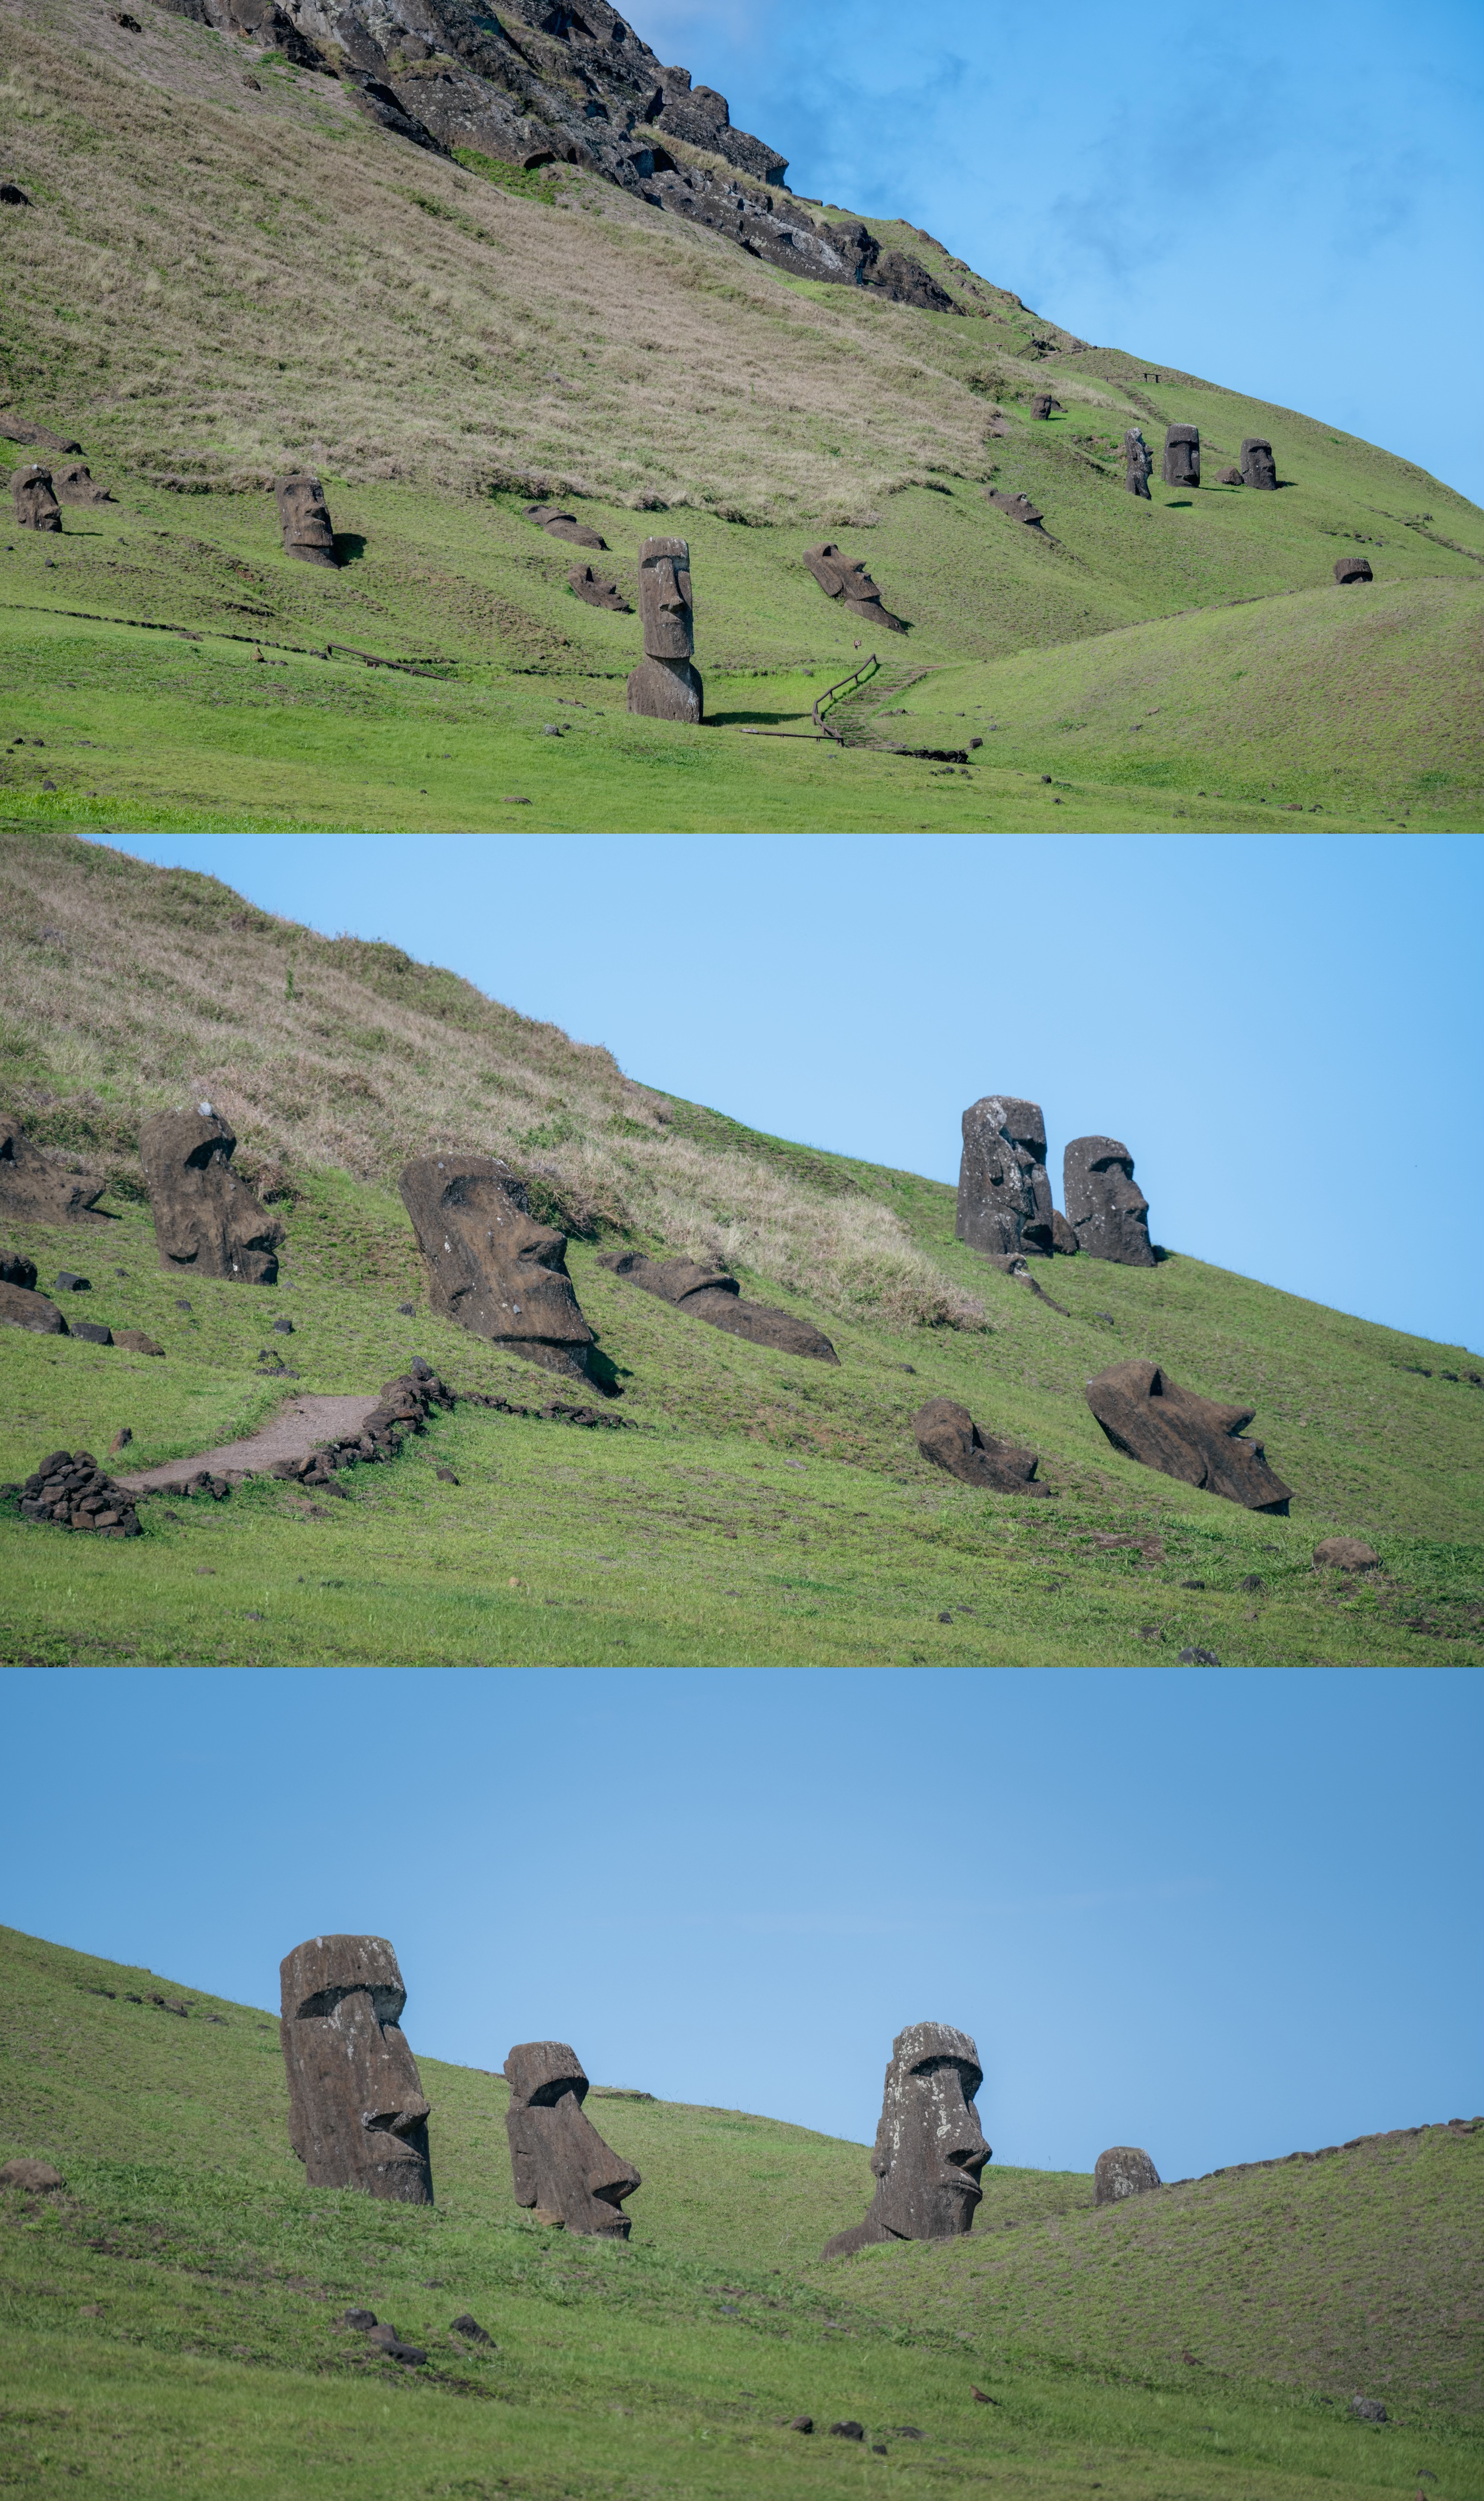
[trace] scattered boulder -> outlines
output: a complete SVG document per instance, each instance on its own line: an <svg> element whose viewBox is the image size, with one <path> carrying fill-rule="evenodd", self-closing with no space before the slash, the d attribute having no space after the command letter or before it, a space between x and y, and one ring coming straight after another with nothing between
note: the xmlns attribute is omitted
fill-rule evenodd
<svg viewBox="0 0 1484 2501"><path fill-rule="evenodd" d="M61 511L53 487L50 468L39 464L25 464L13 474L11 482L16 526L57 534L62 528Z"/></svg>
<svg viewBox="0 0 1484 2501"><path fill-rule="evenodd" d="M1167 428L1162 472L1164 483L1171 485L1199 487L1201 481L1200 432L1198 427L1186 424L1172 424Z"/></svg>
<svg viewBox="0 0 1484 2501"><path fill-rule="evenodd" d="M494 1158L451 1154L413 1160L403 1169L398 1185L425 1259L432 1309L514 1354L551 1370L591 1377L591 1351L597 1341L580 1309L565 1264L566 1238L530 1216L524 1187L508 1166Z"/></svg>
<svg viewBox="0 0 1484 2501"><path fill-rule="evenodd" d="M1381 1559L1374 1550L1363 1541L1344 1536L1335 1536L1321 1541L1313 1550L1312 1560L1317 1567L1358 1572L1379 1568Z"/></svg>
<svg viewBox="0 0 1484 2501"><path fill-rule="evenodd" d="M1129 2147L1113 2147L1101 2153L1095 2167L1095 2206L1102 2207L1152 2190L1163 2184L1150 2155L1142 2150Z"/></svg>
<svg viewBox="0 0 1484 2501"><path fill-rule="evenodd" d="M23 1255L0 1253L0 1283L30 1291L35 1291L37 1279L36 1263Z"/></svg>
<svg viewBox="0 0 1484 2501"><path fill-rule="evenodd" d="M0 1282L0 1324L11 1325L42 1334L68 1334L67 1324L57 1307L46 1296L25 1287Z"/></svg>
<svg viewBox="0 0 1484 2501"><path fill-rule="evenodd" d="M52 467L53 491L62 504L94 507L113 503L115 499L110 491L99 486L92 481L89 468L84 461L73 461Z"/></svg>
<svg viewBox="0 0 1484 2501"><path fill-rule="evenodd" d="M492 2347L493 2341L489 2334L471 2314L466 2312L455 2318L450 2323L450 2332L456 2333L469 2342Z"/></svg>
<svg viewBox="0 0 1484 2501"><path fill-rule="evenodd" d="M863 2443L865 2437L865 2427L856 2419L842 2419L832 2423L829 2427L830 2435Z"/></svg>
<svg viewBox="0 0 1484 2501"><path fill-rule="evenodd" d="M988 1096L972 1105L962 1116L963 1144L956 1217L956 1235L979 1250L1002 1255L1051 1254L1054 1208L1045 1166L1045 1126L1039 1105L1018 1098Z"/></svg>
<svg viewBox="0 0 1484 2501"><path fill-rule="evenodd" d="M526 517L550 536L576 545L606 551L608 544L602 536L578 520L575 515L545 504L534 504L526 508Z"/></svg>
<svg viewBox="0 0 1484 2501"><path fill-rule="evenodd" d="M1052 1208L1052 1249L1054 1253L1065 1255L1075 1255L1079 1247L1078 1238L1074 1227L1063 1211Z"/></svg>
<svg viewBox="0 0 1484 2501"><path fill-rule="evenodd" d="M968 1410L947 1397L940 1397L923 1404L914 1417L912 1427L920 1454L966 1484L994 1492L1053 1498L1053 1488L1034 1481L1039 1459L1036 1453L985 1433L973 1420Z"/></svg>
<svg viewBox="0 0 1484 2501"><path fill-rule="evenodd" d="M704 684L693 664L694 636L689 544L680 538L658 537L645 540L641 547L640 597L644 657L627 683L627 710L644 717L684 721L698 726L704 718Z"/></svg>
<svg viewBox="0 0 1484 2501"><path fill-rule="evenodd" d="M807 2415L802 2415L789 2420L786 2427L798 2434L812 2434L814 2426L812 2418Z"/></svg>
<svg viewBox="0 0 1484 2501"><path fill-rule="evenodd" d="M643 2184L638 2170L607 2146L582 2109L590 2084L573 2049L560 2042L533 2042L512 2047L502 2070L511 2089L506 2118L515 2202L548 2223L560 2223L577 2236L628 2240L632 2219L621 2211L624 2203Z"/></svg>
<svg viewBox="0 0 1484 2501"><path fill-rule="evenodd" d="M39 1150L25 1135L18 1118L0 1113L0 1217L15 1224L53 1224L90 1219L102 1223L109 1219L94 1214L94 1204L104 1191L105 1181L95 1174L73 1172Z"/></svg>
<svg viewBox="0 0 1484 2501"><path fill-rule="evenodd" d="M113 1342L119 1348L148 1357L164 1357L166 1350L144 1331L131 1329L116 1333Z"/></svg>
<svg viewBox="0 0 1484 2501"><path fill-rule="evenodd" d="M1241 445L1240 459L1241 482L1250 487L1267 490L1276 490L1277 484L1274 455L1270 442L1263 438L1244 438Z"/></svg>
<svg viewBox="0 0 1484 2501"><path fill-rule="evenodd" d="M1357 583L1371 583L1374 577L1369 561L1363 557L1353 557L1336 558L1333 569L1335 582L1341 586Z"/></svg>
<svg viewBox="0 0 1484 2501"><path fill-rule="evenodd" d="M1376 2424L1385 2423L1388 2419L1387 2408L1381 2401L1358 2395L1352 2398L1349 2410L1351 2417L1357 2419Z"/></svg>
<svg viewBox="0 0 1484 2501"><path fill-rule="evenodd" d="M569 575L569 584L575 595L589 605L621 614L632 614L632 604L624 597L616 580L600 578L589 564L573 567Z"/></svg>
<svg viewBox="0 0 1484 2501"><path fill-rule="evenodd" d="M1241 486L1245 482L1240 468L1229 466L1218 472L1217 484L1229 486Z"/></svg>
<svg viewBox="0 0 1484 2501"><path fill-rule="evenodd" d="M832 1343L810 1323L781 1310L742 1300L739 1280L718 1268L708 1268L681 1256L661 1263L633 1251L606 1254L599 1264L691 1316L760 1346L835 1364L840 1361Z"/></svg>
<svg viewBox="0 0 1484 2501"><path fill-rule="evenodd" d="M64 1269L58 1272L53 1290L60 1292L87 1292L91 1290L90 1280L76 1272Z"/></svg>
<svg viewBox="0 0 1484 2501"><path fill-rule="evenodd" d="M113 1346L115 1342L112 1331L107 1325L100 1322L75 1319L70 1324L69 1333L75 1338L102 1346Z"/></svg>
<svg viewBox="0 0 1484 2501"><path fill-rule="evenodd" d="M1071 1141L1064 1154L1064 1193L1068 1216L1078 1246L1094 1258L1147 1268L1156 1264L1148 1231L1148 1207L1135 1184L1133 1155L1121 1142L1103 1136L1089 1136Z"/></svg>
<svg viewBox="0 0 1484 2501"><path fill-rule="evenodd" d="M992 488L986 488L987 498L995 507L1025 526L1038 528L1041 527L1043 517L1040 510L1023 493Z"/></svg>
<svg viewBox="0 0 1484 2501"><path fill-rule="evenodd" d="M315 565L337 566L333 528L320 480L309 473L294 473L276 481L275 489L284 551L290 556Z"/></svg>
<svg viewBox="0 0 1484 2501"><path fill-rule="evenodd" d="M50 1453L20 1488L20 1516L34 1524L48 1524L113 1537L130 1537L142 1534L131 1494L115 1484L98 1466L91 1452L59 1451Z"/></svg>
<svg viewBox="0 0 1484 2501"><path fill-rule="evenodd" d="M0 204L13 207L31 206L32 202L19 185L10 181L0 182ZM13 436L12 439L32 439L29 437L17 438Z"/></svg>
<svg viewBox="0 0 1484 2501"><path fill-rule="evenodd" d="M283 1227L264 1209L230 1162L237 1141L226 1122L210 1108L154 1115L141 1125L140 1150L161 1262L166 1267L191 1269L203 1276L267 1284L278 1282L277 1250L284 1239Z"/></svg>
<svg viewBox="0 0 1484 2501"><path fill-rule="evenodd" d="M1148 482L1152 467L1152 455L1138 427L1127 430L1124 440L1125 471L1125 490L1145 500L1150 500Z"/></svg>
<svg viewBox="0 0 1484 2501"><path fill-rule="evenodd" d="M352 2307L340 2314L334 2323L359 2330L370 2330L379 2324L376 2313L367 2309Z"/></svg>
<svg viewBox="0 0 1484 2501"><path fill-rule="evenodd" d="M52 2165L41 2157L13 2157L0 2167L0 2186L20 2188L34 2193L53 2192L65 2188L64 2178Z"/></svg>
<svg viewBox="0 0 1484 2501"><path fill-rule="evenodd" d="M1256 1410L1219 1404L1181 1387L1156 1363L1137 1357L1105 1370L1086 1384L1087 1402L1111 1445L1139 1463L1254 1510L1286 1517L1292 1490L1270 1469L1262 1444L1239 1437Z"/></svg>
<svg viewBox="0 0 1484 2501"><path fill-rule="evenodd" d="M847 559L836 544L828 543L807 550L804 561L828 598L838 599L845 610L863 620L892 632L907 632L907 623L884 608L880 591L861 562Z"/></svg>

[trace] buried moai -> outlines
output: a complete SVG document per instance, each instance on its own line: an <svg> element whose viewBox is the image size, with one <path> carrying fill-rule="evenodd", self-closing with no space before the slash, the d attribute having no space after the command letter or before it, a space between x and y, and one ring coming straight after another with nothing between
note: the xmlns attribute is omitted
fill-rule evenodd
<svg viewBox="0 0 1484 2501"><path fill-rule="evenodd" d="M1145 1267L1157 1264L1148 1232L1148 1206L1134 1181L1134 1159L1124 1144L1104 1136L1087 1136L1069 1143L1064 1154L1064 1196L1067 1219L1075 1233L1076 1248L1091 1256L1123 1264Z"/></svg>
<svg viewBox="0 0 1484 2501"><path fill-rule="evenodd" d="M237 1140L225 1121L204 1102L197 1110L154 1115L141 1126L139 1147L162 1265L202 1276L271 1285L278 1281L277 1251L284 1238L283 1227L263 1208L242 1176L230 1169Z"/></svg>
<svg viewBox="0 0 1484 2501"><path fill-rule="evenodd" d="M1167 428L1162 473L1164 483L1171 485L1199 487L1201 483L1201 452L1199 428L1188 424L1172 424Z"/></svg>
<svg viewBox="0 0 1484 2501"><path fill-rule="evenodd" d="M1374 578L1369 561L1366 557L1352 557L1336 558L1333 568L1335 583L1342 586L1360 583L1371 583Z"/></svg>
<svg viewBox="0 0 1484 2501"><path fill-rule="evenodd" d="M980 2174L992 2151L981 2131L973 2099L983 2076L973 2038L947 2025L926 2022L908 2026L897 2037L885 2078L882 2108L871 2162L877 2185L864 2221L831 2239L821 2253L827 2260L889 2240L938 2240L969 2233L981 2196Z"/></svg>
<svg viewBox="0 0 1484 2501"><path fill-rule="evenodd" d="M704 720L704 685L693 664L694 628L688 542L679 538L658 537L645 540L641 547L640 599L644 657L627 681L627 710L643 716L698 724Z"/></svg>
<svg viewBox="0 0 1484 2501"><path fill-rule="evenodd" d="M14 473L11 482L16 526L46 532L60 532L62 527L61 509L54 490L51 469L40 464L25 464Z"/></svg>
<svg viewBox="0 0 1484 2501"><path fill-rule="evenodd" d="M1244 438L1241 445L1240 465L1242 483L1249 487L1276 491L1277 484L1274 455L1270 442L1263 438Z"/></svg>
<svg viewBox="0 0 1484 2501"><path fill-rule="evenodd" d="M90 1219L101 1224L111 1220L94 1208L107 1184L100 1174L69 1171L30 1141L16 1116L0 1113L0 1217L16 1223L53 1224Z"/></svg>
<svg viewBox="0 0 1484 2501"><path fill-rule="evenodd" d="M608 543L599 533L579 521L577 517L554 506L538 503L525 508L525 517L546 534L570 544L607 552Z"/></svg>
<svg viewBox="0 0 1484 2501"><path fill-rule="evenodd" d="M516 2204L534 2211L538 2222L550 2227L561 2223L573 2234L627 2240L632 2219L622 2212L623 2203L643 2184L640 2173L606 2145L582 2108L590 2084L573 2049L562 2043L539 2042L512 2047L503 2068L511 2090L506 2118Z"/></svg>
<svg viewBox="0 0 1484 2501"><path fill-rule="evenodd" d="M51 475L53 490L60 502L76 506L100 506L113 503L115 499L110 491L100 486L92 480L86 461L73 460L53 464Z"/></svg>
<svg viewBox="0 0 1484 2501"><path fill-rule="evenodd" d="M1270 1468L1262 1443L1240 1438L1256 1410L1210 1401L1175 1384L1159 1364L1136 1357L1108 1368L1086 1384L1085 1398L1109 1444L1138 1462L1253 1510L1287 1517L1292 1490Z"/></svg>
<svg viewBox="0 0 1484 2501"><path fill-rule="evenodd" d="M309 473L296 473L276 481L275 488L284 550L289 556L311 563L333 567L337 566L333 528L320 480Z"/></svg>
<svg viewBox="0 0 1484 2501"><path fill-rule="evenodd" d="M1113 2147L1100 2153L1095 2169L1095 2206L1104 2207L1160 2187L1163 2184L1151 2157L1143 2150L1130 2147Z"/></svg>
<svg viewBox="0 0 1484 2501"><path fill-rule="evenodd" d="M1124 440L1125 473L1125 491L1150 501L1149 479L1152 467L1152 454L1138 427L1127 430Z"/></svg>
<svg viewBox="0 0 1484 2501"><path fill-rule="evenodd" d="M571 568L568 584L576 597L592 606L626 615L632 613L631 603L624 597L616 580L599 576L589 563Z"/></svg>
<svg viewBox="0 0 1484 2501"><path fill-rule="evenodd" d="M893 632L907 632L906 622L883 607L882 594L862 562L847 559L836 544L826 543L807 550L804 561L828 598L839 600L843 609L862 620Z"/></svg>
<svg viewBox="0 0 1484 2501"><path fill-rule="evenodd" d="M431 1308L506 1351L549 1370L590 1377L595 1335L582 1315L565 1264L566 1237L530 1215L524 1186L507 1165L489 1157L450 1155L416 1159L405 1167L397 1184L426 1263Z"/></svg>
<svg viewBox="0 0 1484 2501"><path fill-rule="evenodd" d="M960 1239L993 1256L1050 1255L1053 1246L1053 1204L1045 1165L1046 1138L1040 1106L1020 1099L989 1096L972 1105L962 1116L963 1142L955 1231Z"/></svg>
<svg viewBox="0 0 1484 2501"><path fill-rule="evenodd" d="M739 1280L715 1265L704 1266L683 1256L658 1262L636 1250L605 1254L599 1264L685 1313L727 1332L779 1351L838 1364L839 1357L829 1339L811 1323L784 1311L742 1299Z"/></svg>
<svg viewBox="0 0 1484 2501"><path fill-rule="evenodd" d="M288 2084L290 2143L312 2187L346 2187L397 2203L433 2203L427 2126L429 2111L412 2051L400 2027L407 1995L394 1950L384 1938L330 1934L305 1941L282 1960L280 2036Z"/></svg>
<svg viewBox="0 0 1484 2501"><path fill-rule="evenodd" d="M914 1416L911 1426L921 1455L963 1482L982 1490L1052 1499L1054 1488L1034 1481L1039 1460L1036 1453L986 1432L974 1423L968 1409L944 1396L928 1401Z"/></svg>

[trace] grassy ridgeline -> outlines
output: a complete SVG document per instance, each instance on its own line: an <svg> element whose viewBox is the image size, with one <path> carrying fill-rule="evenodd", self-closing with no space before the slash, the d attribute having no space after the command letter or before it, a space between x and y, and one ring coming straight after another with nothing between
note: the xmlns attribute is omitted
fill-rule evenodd
<svg viewBox="0 0 1484 2501"><path fill-rule="evenodd" d="M1089 2488L1138 2501L1391 2495L1424 2487L1464 2501L1484 2491L1476 2414L1482 2134L1438 2131L1177 2188L1098 2216L1086 2176L992 2170L974 2234L950 2248L884 2249L825 2269L816 2250L868 2201L866 2150L743 2113L612 2096L590 2105L602 2130L643 2173L628 2248L570 2241L513 2207L499 2078L425 2058L438 2205L411 2211L307 2186L285 2142L286 2098L275 2022L264 2013L185 1989L186 2019L126 1995L175 1997L181 1984L4 1931L6 2121L0 2151L43 2152L65 2172L65 2197L0 2193L8 2381L0 2472L42 2493L87 2475L127 2500L179 2487L209 2501L243 2488L300 2501L355 2490L374 2501L411 2491L543 2501L854 2491L861 2474L956 2495L1006 2483L1035 2501ZM425 2370L401 2372L332 2322L351 2302L373 2308L429 2352ZM1381 2432L1344 2418L1352 2390L1382 2395L1392 2419ZM447 2323L469 2309L496 2341L470 2352ZM867 2425L863 2449L825 2433L841 2417ZM780 2426L806 2411L819 2427L808 2443Z"/></svg>

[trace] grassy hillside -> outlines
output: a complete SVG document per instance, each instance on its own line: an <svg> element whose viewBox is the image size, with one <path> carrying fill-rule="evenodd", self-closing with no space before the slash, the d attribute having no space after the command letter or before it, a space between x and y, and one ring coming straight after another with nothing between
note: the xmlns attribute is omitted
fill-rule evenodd
<svg viewBox="0 0 1484 2501"><path fill-rule="evenodd" d="M1 0L0 150L33 205L5 212L16 248L0 347L11 413L80 437L115 505L68 510L60 539L18 530L0 554L0 605L16 730L48 742L0 761L0 810L16 821L486 826L523 799L531 825L1036 825L1058 800L1086 825L1262 823L1319 779L1336 825L1377 823L1404 805L1437 826L1478 823L1475 698L1455 658L1482 590L1484 514L1414 467L1312 418L1074 341L901 224L876 230L923 257L966 311L926 315L857 289L794 281L717 237L570 167L525 177L441 161L359 120L336 84L145 3L142 33L123 30L101 0ZM884 653L878 702L910 672L1019 658L1027 735L1008 759L989 742L960 773L738 734L743 726L806 725L811 700L870 650L803 567L803 549L826 536L861 554L912 633ZM640 651L637 618L585 608L567 587L574 552L522 519L523 501L550 487L601 531L631 598L639 545L662 512L690 538L710 726L699 731L629 719L622 685ZM1157 660L1198 683L1212 656L1198 613L1244 601L1257 662L1221 706L1210 751L1184 741L1140 777L1107 738L1070 749L1059 728L1082 649L1096 680L1123 666L1128 628L1163 619ZM1293 717L1274 742L1264 677L1282 676L1292 592L1310 608L1309 655L1369 727L1336 784L1327 717ZM325 478L342 563L336 574L283 556L269 485L292 462ZM1132 422L1155 444L1171 418L1202 426L1206 485L1124 493L1117 447ZM1441 647L1443 681L1422 709L1384 631L1354 633L1356 603L1387 618L1401 596L1422 669ZM1213 483L1248 432L1271 437L1284 484L1270 496ZM1028 491L1046 517L1034 533L987 503L986 486ZM1365 551L1384 591L1334 591L1334 558ZM432 668L417 680L321 655L334 643ZM582 707L562 743L539 743L559 692ZM1051 388L1062 406L1048 424L1029 419L1032 392ZM1212 773L1230 741L1254 769Z"/></svg>
<svg viewBox="0 0 1484 2501"><path fill-rule="evenodd" d="M307 2186L286 2144L286 2098L276 2026L269 2014L7 1930L0 1933L5 2119L0 2153L43 2153L65 2174L61 2196L0 2191L8 2401L0 2418L0 2473L24 2491L60 2492L84 2478L125 2500L181 2487L208 2501L247 2486L267 2496L453 2494L537 2501L854 2492L862 2474L899 2489L965 2495L994 2484L1039 2501L1092 2488L1128 2501L1312 2501L1338 2490L1361 2501L1422 2488L1454 2501L1484 2493L1477 2425L1481 2131L1437 2128L1275 2170L1222 2175L1098 2215L1085 2175L991 2171L975 2233L951 2247L883 2249L824 2268L816 2250L868 2197L867 2151L753 2115L612 2096L590 2104L602 2130L643 2172L629 2246L571 2242L512 2205L499 2078L427 2059L437 2205L408 2210ZM373 2309L429 2353L417 2372L377 2359L335 2318L351 2303ZM1382 2397L1390 2418L1380 2430L1346 2418L1355 2391ZM447 2324L468 2310L495 2342L470 2351ZM863 2422L864 2444L829 2439L830 2421ZM782 2427L802 2412L817 2422L809 2441Z"/></svg>
<svg viewBox="0 0 1484 2501"><path fill-rule="evenodd" d="M430 1314L394 1175L408 1154L441 1143L504 1153L527 1175L535 1205L569 1231L573 1280L625 1391L610 1433L461 1406L391 1466L349 1473L344 1500L316 1507L285 1484L257 1480L219 1506L148 1500L143 1539L100 1547L0 1512L0 1650L10 1659L927 1662L1113 1662L1210 1649L1225 1664L1463 1661L1481 1655L1479 1493L1484 1403L1477 1359L1345 1317L1177 1254L1143 1272L1079 1258L1053 1264L1039 1300L954 1239L951 1187L772 1139L625 1079L612 1060L386 947L326 939L253 911L223 885L49 834L0 850L3 1090L45 1147L107 1172L109 1221L18 1239L47 1283L66 1264L92 1276L86 1317L153 1335L166 1358L0 1330L0 1481L18 1481L52 1447L106 1449L127 1423L132 1466L174 1460L255 1427L287 1389L370 1392L420 1352L455 1385L539 1411L548 1379ZM194 1281L187 1297L158 1264L135 1150L140 1117L199 1089L223 1108L289 1236L276 1288ZM1297 1490L1290 1518L1260 1517L1139 1468L1110 1451L1081 1396L1090 1374L1131 1354L1149 1354L1204 1394L1251 1401L1273 1466ZM714 1331L611 1276L599 1258L617 1242L726 1257L754 1293L813 1318L838 1346L838 1369L788 1357ZM983 1425L1037 1448L1056 1502L983 1496L954 1484L918 1456L909 1417L932 1395L961 1398ZM1386 1568L1355 1579L1311 1568L1315 1540L1336 1531L1371 1538ZM263 1376L265 1348L286 1351L295 1383Z"/></svg>

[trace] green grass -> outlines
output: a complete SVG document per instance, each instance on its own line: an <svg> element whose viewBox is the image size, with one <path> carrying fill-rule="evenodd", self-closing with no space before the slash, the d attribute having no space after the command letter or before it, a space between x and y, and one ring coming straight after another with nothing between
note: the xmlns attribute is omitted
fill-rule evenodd
<svg viewBox="0 0 1484 2501"><path fill-rule="evenodd" d="M1363 2501L1424 2487L1451 2501L1484 2494L1476 2411L1480 2138L1426 2137L1184 2187L1096 2216L1086 2176L991 2170L975 2233L949 2248L893 2248L823 2268L816 2251L868 2201L867 2150L745 2113L617 2098L589 2105L605 2133L643 2172L630 2245L583 2244L541 2228L511 2200L501 2079L425 2058L438 2204L414 2211L306 2186L288 2149L277 2025L263 2013L189 1989L186 2021L123 1995L176 1994L180 1984L3 1931L5 2126L0 2151L42 2152L65 2173L64 2196L0 2195L7 2392L0 2422L0 2475L42 2495L92 2479L111 2493L276 2496L447 2494L540 2501L855 2493L861 2483L951 2495L996 2486L1044 2501L1099 2487L1114 2501L1313 2501L1337 2490ZM373 2308L429 2352L416 2373L376 2359L334 2317L352 2302ZM1379 2432L1344 2418L1353 2388L1383 2395L1391 2419ZM447 2325L471 2309L495 2346L468 2352ZM824 2426L850 2416L867 2425L866 2447L829 2439ZM781 2427L807 2411L819 2427L808 2441Z"/></svg>

